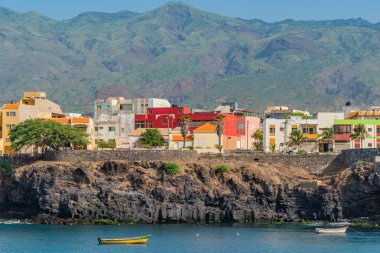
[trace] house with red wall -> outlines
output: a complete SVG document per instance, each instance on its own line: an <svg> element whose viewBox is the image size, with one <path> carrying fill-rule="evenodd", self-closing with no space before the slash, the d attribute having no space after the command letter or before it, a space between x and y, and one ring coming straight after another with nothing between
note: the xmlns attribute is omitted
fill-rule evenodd
<svg viewBox="0 0 380 253"><path fill-rule="evenodd" d="M181 120L182 116L186 115L190 116L191 121L189 124L189 131L192 135L193 130L207 123L216 124L215 117L221 114L225 116L223 123L224 126L223 141L224 150L232 150L250 148L251 134L259 128L260 120L259 118L250 118L241 113L226 113L206 112L190 113L190 108L185 106L171 106L173 107L157 108L148 108L146 115L135 115L135 128L164 128L173 129L181 126Z"/></svg>

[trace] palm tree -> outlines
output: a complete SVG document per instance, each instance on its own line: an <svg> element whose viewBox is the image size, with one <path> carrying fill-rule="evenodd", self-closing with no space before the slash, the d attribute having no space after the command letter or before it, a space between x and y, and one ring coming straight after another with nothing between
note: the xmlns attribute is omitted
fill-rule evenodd
<svg viewBox="0 0 380 253"><path fill-rule="evenodd" d="M300 149L300 148L305 140L306 139L302 132L299 130L293 130L290 134L288 143L287 144L287 145L293 147L291 146L296 146L298 152Z"/></svg>
<svg viewBox="0 0 380 253"><path fill-rule="evenodd" d="M262 130L257 130L253 135L252 133L252 138L256 141L253 144L253 145L257 150L262 151L263 147L263 134Z"/></svg>
<svg viewBox="0 0 380 253"><path fill-rule="evenodd" d="M217 127L216 131L217 131L218 139L219 145L218 143L218 148L220 152L222 151L221 138L222 134L223 136L224 129L223 120L227 117L224 115L220 115L222 114L215 116L215 120L217 124L216 128Z"/></svg>
<svg viewBox="0 0 380 253"><path fill-rule="evenodd" d="M183 137L183 148L185 148L186 144L186 137L188 133L189 129L189 122L191 122L191 119L189 115L183 115L181 118L181 134Z"/></svg>
<svg viewBox="0 0 380 253"><path fill-rule="evenodd" d="M330 143L332 143L334 136L335 133L333 128L324 128L323 127L321 135L320 133L319 135L319 139L317 140L327 142L327 143L329 147ZM330 148L328 148L328 151L330 151Z"/></svg>
<svg viewBox="0 0 380 253"><path fill-rule="evenodd" d="M353 133L350 136L351 140L360 139L361 147L362 149L363 147L363 141L368 135L366 128L364 124L359 124L353 129Z"/></svg>

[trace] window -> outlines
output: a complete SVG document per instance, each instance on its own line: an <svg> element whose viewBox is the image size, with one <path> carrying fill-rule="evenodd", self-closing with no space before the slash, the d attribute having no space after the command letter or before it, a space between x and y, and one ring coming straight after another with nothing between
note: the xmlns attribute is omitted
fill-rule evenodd
<svg viewBox="0 0 380 253"><path fill-rule="evenodd" d="M150 108L148 111L148 114L152 114L152 110Z"/></svg>
<svg viewBox="0 0 380 253"><path fill-rule="evenodd" d="M380 134L380 128L376 128L377 135L378 134Z"/></svg>
<svg viewBox="0 0 380 253"><path fill-rule="evenodd" d="M284 132L285 128L284 127L280 127L280 132Z"/></svg>
<svg viewBox="0 0 380 253"><path fill-rule="evenodd" d="M372 143L368 143L368 147L371 148L372 147Z"/></svg>
<svg viewBox="0 0 380 253"><path fill-rule="evenodd" d="M98 127L95 127L95 131L98 131Z"/></svg>
<svg viewBox="0 0 380 253"><path fill-rule="evenodd" d="M183 113L183 109L179 109L178 111L180 115L181 114Z"/></svg>
<svg viewBox="0 0 380 253"><path fill-rule="evenodd" d="M238 124L237 127L239 129L244 129L244 124Z"/></svg>
<svg viewBox="0 0 380 253"><path fill-rule="evenodd" d="M109 126L109 131L112 132L114 132L116 130L115 127L111 126L110 128Z"/></svg>
<svg viewBox="0 0 380 253"><path fill-rule="evenodd" d="M351 125L334 125L334 132L337 134L351 134Z"/></svg>
<svg viewBox="0 0 380 253"><path fill-rule="evenodd" d="M8 130L14 128L15 126L15 124L6 124L6 127Z"/></svg>
<svg viewBox="0 0 380 253"><path fill-rule="evenodd" d="M99 127L100 130L103 130L103 127Z"/></svg>
<svg viewBox="0 0 380 253"><path fill-rule="evenodd" d="M167 125L167 121L166 120L162 122L164 123L162 124Z"/></svg>
<svg viewBox="0 0 380 253"><path fill-rule="evenodd" d="M6 112L6 116L11 117L12 117L16 116L16 112Z"/></svg>
<svg viewBox="0 0 380 253"><path fill-rule="evenodd" d="M372 128L368 128L368 132L372 132Z"/></svg>
<svg viewBox="0 0 380 253"><path fill-rule="evenodd" d="M269 131L271 133L275 133L275 128L270 128Z"/></svg>
<svg viewBox="0 0 380 253"><path fill-rule="evenodd" d="M101 105L97 105L97 109L101 109Z"/></svg>

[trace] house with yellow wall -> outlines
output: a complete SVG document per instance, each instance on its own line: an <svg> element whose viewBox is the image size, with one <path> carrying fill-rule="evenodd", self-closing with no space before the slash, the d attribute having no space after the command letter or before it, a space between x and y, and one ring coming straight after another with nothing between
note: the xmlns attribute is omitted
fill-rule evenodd
<svg viewBox="0 0 380 253"><path fill-rule="evenodd" d="M193 130L193 149L201 153L219 153L219 149L218 151L217 146L219 143L218 136L216 130L216 126L210 123L207 123ZM221 142L222 147L223 145L223 137L222 135Z"/></svg>
<svg viewBox="0 0 380 253"><path fill-rule="evenodd" d="M47 99L45 92L24 92L23 98L19 101L15 103L10 103L4 104L0 112L0 155L12 153L10 140L9 139L9 131L18 124L29 119L62 119L67 117L62 111L59 105ZM85 128L88 133L91 133L92 129L91 123L89 118L78 119L70 120L70 124L78 127Z"/></svg>

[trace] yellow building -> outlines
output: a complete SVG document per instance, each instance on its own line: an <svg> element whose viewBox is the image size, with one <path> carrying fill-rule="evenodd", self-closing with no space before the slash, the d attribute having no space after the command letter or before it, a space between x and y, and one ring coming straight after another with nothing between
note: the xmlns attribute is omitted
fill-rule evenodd
<svg viewBox="0 0 380 253"><path fill-rule="evenodd" d="M1 111L0 122L0 155L12 153L10 140L9 139L9 131L13 128L19 123L24 121L28 119L45 118L64 118L65 116L62 111L59 105L47 99L45 92L24 92L24 96L20 101L16 103L12 103L4 104Z"/></svg>
<svg viewBox="0 0 380 253"><path fill-rule="evenodd" d="M216 126L210 123L207 123L197 128L193 131L193 144L194 150L195 150L201 153L219 153L217 146L219 143L218 136L216 130ZM222 143L221 144L223 147L223 136L221 139Z"/></svg>

